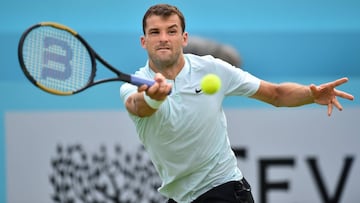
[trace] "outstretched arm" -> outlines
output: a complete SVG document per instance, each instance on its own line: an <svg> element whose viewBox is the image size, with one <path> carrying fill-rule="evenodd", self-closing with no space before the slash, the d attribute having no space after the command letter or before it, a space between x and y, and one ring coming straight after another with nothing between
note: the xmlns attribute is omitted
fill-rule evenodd
<svg viewBox="0 0 360 203"><path fill-rule="evenodd" d="M328 115L330 116L332 112L334 104L340 111L343 108L337 98L340 97L346 99L352 100L354 99L353 95L347 93L336 89L335 88L347 82L349 80L346 78L342 78L337 80L317 86L313 85L307 86L295 83L288 83L274 84L266 81L262 81L258 90L252 97L278 107L292 107L315 103L328 106Z"/></svg>

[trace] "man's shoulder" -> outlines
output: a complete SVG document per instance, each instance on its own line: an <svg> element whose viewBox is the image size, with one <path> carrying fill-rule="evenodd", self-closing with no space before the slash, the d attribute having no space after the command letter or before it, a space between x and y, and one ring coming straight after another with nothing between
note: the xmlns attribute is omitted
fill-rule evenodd
<svg viewBox="0 0 360 203"><path fill-rule="evenodd" d="M214 60L214 57L211 55L199 55L188 53L186 54L184 54L186 58L187 58L192 61L192 60L197 61L210 61Z"/></svg>
<svg viewBox="0 0 360 203"><path fill-rule="evenodd" d="M207 67L214 62L214 57L210 55L206 55L202 56L193 54L185 54L185 57L188 61L191 67L197 69L195 68Z"/></svg>

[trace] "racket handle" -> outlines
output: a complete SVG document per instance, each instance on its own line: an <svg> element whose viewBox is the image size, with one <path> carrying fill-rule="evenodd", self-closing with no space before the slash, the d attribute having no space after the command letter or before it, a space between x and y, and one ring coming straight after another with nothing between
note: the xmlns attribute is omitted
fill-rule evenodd
<svg viewBox="0 0 360 203"><path fill-rule="evenodd" d="M137 76L133 75L130 75L131 84L133 84L139 87L145 84L149 87L153 85L155 82L156 81L152 80L141 78ZM171 93L171 89L168 94L170 95Z"/></svg>
<svg viewBox="0 0 360 203"><path fill-rule="evenodd" d="M155 82L155 81L142 78L132 75L130 76L131 84L141 87L139 86L141 86L145 84L149 87L153 85Z"/></svg>

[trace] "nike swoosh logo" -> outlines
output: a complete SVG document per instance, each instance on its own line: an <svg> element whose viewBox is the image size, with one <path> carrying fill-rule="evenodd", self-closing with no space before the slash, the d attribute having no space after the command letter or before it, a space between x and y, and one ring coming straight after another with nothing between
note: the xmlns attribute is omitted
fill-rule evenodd
<svg viewBox="0 0 360 203"><path fill-rule="evenodd" d="M195 91L196 94L198 94L202 92L202 89L198 88L196 88Z"/></svg>

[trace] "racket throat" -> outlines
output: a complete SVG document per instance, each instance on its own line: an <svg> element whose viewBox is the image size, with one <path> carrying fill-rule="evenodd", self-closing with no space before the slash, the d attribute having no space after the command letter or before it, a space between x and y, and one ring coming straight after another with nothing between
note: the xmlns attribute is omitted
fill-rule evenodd
<svg viewBox="0 0 360 203"><path fill-rule="evenodd" d="M131 76L126 74L119 74L118 77L118 79L125 82L130 83L132 82Z"/></svg>

